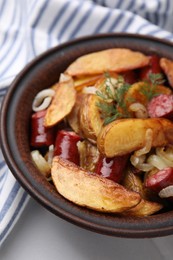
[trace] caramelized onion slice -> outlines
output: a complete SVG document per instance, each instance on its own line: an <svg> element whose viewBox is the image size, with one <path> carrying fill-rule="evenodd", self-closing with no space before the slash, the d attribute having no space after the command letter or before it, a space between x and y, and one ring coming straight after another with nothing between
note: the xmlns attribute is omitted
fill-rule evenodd
<svg viewBox="0 0 173 260"><path fill-rule="evenodd" d="M156 153L164 162L167 166L167 167L170 166L168 167L173 167L173 148L171 147L166 148L164 147L159 147L157 148L156 149Z"/></svg>
<svg viewBox="0 0 173 260"><path fill-rule="evenodd" d="M168 198L173 196L173 185L169 185L171 186L167 186L167 187L162 189L159 193L158 195L162 198Z"/></svg>
<svg viewBox="0 0 173 260"><path fill-rule="evenodd" d="M38 150L34 150L31 152L31 156L33 161L40 172L43 176L48 177L50 176L51 170L50 164L46 161L46 160L41 154Z"/></svg>
<svg viewBox="0 0 173 260"><path fill-rule="evenodd" d="M135 153L131 156L130 160L133 166L140 170L145 172L149 171L153 169L153 165L150 164L145 162L146 157L145 155L150 152L152 146L153 136L153 132L150 128L146 130L145 137L145 146L142 148L134 152Z"/></svg>
<svg viewBox="0 0 173 260"><path fill-rule="evenodd" d="M45 89L41 91L35 96L32 106L32 110L35 112L44 110L48 108L51 102L54 95L55 95L55 91L54 90L50 88L51 89Z"/></svg>
<svg viewBox="0 0 173 260"><path fill-rule="evenodd" d="M163 168L168 167L166 163L165 165L165 163L160 156L153 154L154 155L150 155L147 161L147 163L153 166L154 169L154 167L160 170L165 169Z"/></svg>

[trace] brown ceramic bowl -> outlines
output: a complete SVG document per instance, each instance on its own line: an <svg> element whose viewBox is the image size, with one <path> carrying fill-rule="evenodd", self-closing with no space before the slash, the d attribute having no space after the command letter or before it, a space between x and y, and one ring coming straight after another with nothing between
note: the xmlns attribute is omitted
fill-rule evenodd
<svg viewBox="0 0 173 260"><path fill-rule="evenodd" d="M31 112L31 104L36 93L45 88L49 87L57 81L61 72L65 70L67 66L79 56L92 52L109 48L118 47L130 48L134 50L141 51L147 54L156 54L173 59L173 45L169 42L150 37L127 34L108 34L106 35L92 36L79 39L61 45L46 52L31 62L17 77L12 84L4 100L1 112L1 143L4 156L9 167L16 178L21 184L36 200L53 213L62 218L81 227L100 233L114 236L136 238L163 236L173 234L173 210L168 212L142 218L119 216L108 214L99 213L85 208L79 207L68 201L58 194L54 187L43 178L35 167L31 159L29 141L29 123Z"/></svg>

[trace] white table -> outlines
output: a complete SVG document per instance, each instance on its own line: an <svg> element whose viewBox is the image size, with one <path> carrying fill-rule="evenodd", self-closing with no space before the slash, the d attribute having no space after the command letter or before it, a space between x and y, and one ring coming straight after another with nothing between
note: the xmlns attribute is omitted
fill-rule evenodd
<svg viewBox="0 0 173 260"><path fill-rule="evenodd" d="M111 237L98 234L85 230L63 220L54 215L45 209L32 199L31 199L20 219L0 250L0 260L55 260L116 260L151 260L173 260L173 235L166 237L150 239L128 239Z"/></svg>

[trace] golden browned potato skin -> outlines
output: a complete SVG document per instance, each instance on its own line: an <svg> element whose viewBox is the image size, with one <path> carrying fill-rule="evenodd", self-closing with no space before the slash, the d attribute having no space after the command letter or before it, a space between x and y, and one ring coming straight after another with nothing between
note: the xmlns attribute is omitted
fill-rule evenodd
<svg viewBox="0 0 173 260"><path fill-rule="evenodd" d="M100 75L94 75L86 76L78 77L74 77L74 85L75 89L79 92L83 90L82 89L86 87L95 85L96 82L101 78L102 78L102 74Z"/></svg>
<svg viewBox="0 0 173 260"><path fill-rule="evenodd" d="M131 100L136 100L134 101L138 102L144 105L145 106L149 103L147 96L143 94L141 90L147 85L150 83L141 82L137 82L132 85L125 95L125 101L127 105L127 106L135 102L133 101L132 103ZM162 85L157 85L155 88L154 94L162 94L171 95L172 93L171 89Z"/></svg>
<svg viewBox="0 0 173 260"><path fill-rule="evenodd" d="M145 137L147 129L152 129L153 133L152 147L164 146L170 143L173 144L173 123L167 119L161 118L153 118L141 119L133 118L131 119L123 119L117 120L103 127L101 131L98 136L97 144L99 151L107 157L112 157L126 154L135 151L144 147L145 145Z"/></svg>
<svg viewBox="0 0 173 260"><path fill-rule="evenodd" d="M52 169L51 176L52 174L52 179L57 190L62 196L76 204L81 206L90 208L97 211L104 212L115 213L119 213L131 208L137 205L141 200L141 198L139 194L135 192L126 190L123 186L105 178L95 174L90 173L80 168L76 165L57 156L53 160Z"/></svg>
<svg viewBox="0 0 173 260"><path fill-rule="evenodd" d="M139 52L136 52L128 49L122 48L112 48L114 49L110 49L96 52L85 55L80 57L76 60L69 66L65 72L69 75L73 76L90 75L94 75L103 73L107 71L121 72L138 68L145 66L149 64L150 58Z"/></svg>
<svg viewBox="0 0 173 260"><path fill-rule="evenodd" d="M79 117L79 113L81 105L82 104L84 100L85 94L84 94L81 92L77 92L75 105L74 106L71 111L69 115L67 116L67 120L70 126L73 130L74 131L79 134L80 132L81 134L80 126Z"/></svg>
<svg viewBox="0 0 173 260"><path fill-rule="evenodd" d="M157 212L163 208L163 205L161 203L149 201L144 199L142 199L140 203L136 206L135 207L130 209L125 212L122 213L123 215L139 217L145 217L153 214Z"/></svg>
<svg viewBox="0 0 173 260"><path fill-rule="evenodd" d="M84 97L83 103L80 109L79 116L80 126L83 136L94 142L95 142L99 133L101 129L103 124L103 120L101 119L99 109L96 104L99 100L99 97L95 95L91 94L86 94L85 99Z"/></svg>
<svg viewBox="0 0 173 260"><path fill-rule="evenodd" d="M151 198L150 197L151 194L148 193L150 193L145 187L143 184L140 174L135 174L131 168L129 167L126 172L123 181L122 185L129 190L138 192L141 196L141 201L138 205L131 209L124 212L124 215L132 216L143 217L151 215L157 212L163 208L163 204L162 204L158 202L151 201L149 200L154 197L153 195L153 193Z"/></svg>
<svg viewBox="0 0 173 260"><path fill-rule="evenodd" d="M93 144L87 140L84 140L83 142L82 140L78 146L78 148L80 156L80 166L84 169L90 172L94 172L97 164L99 160L100 156L100 154L98 150L96 145Z"/></svg>
<svg viewBox="0 0 173 260"><path fill-rule="evenodd" d="M47 127L51 127L55 125L62 120L70 113L72 109L75 104L76 100L76 91L74 88L74 83L72 78L71 78L67 81L61 82L57 84L55 91L55 95L52 101L52 102L48 108L46 114L44 124Z"/></svg>
<svg viewBox="0 0 173 260"><path fill-rule="evenodd" d="M128 189L129 190L131 190L137 192L143 197L144 193L144 189L143 184L142 182L140 173L134 173L135 170L134 169L132 166L129 166L126 171L125 170L124 177L122 183L122 185Z"/></svg>
<svg viewBox="0 0 173 260"><path fill-rule="evenodd" d="M160 61L160 65L166 75L171 86L172 88L173 86L173 61L170 60L166 58L161 58Z"/></svg>

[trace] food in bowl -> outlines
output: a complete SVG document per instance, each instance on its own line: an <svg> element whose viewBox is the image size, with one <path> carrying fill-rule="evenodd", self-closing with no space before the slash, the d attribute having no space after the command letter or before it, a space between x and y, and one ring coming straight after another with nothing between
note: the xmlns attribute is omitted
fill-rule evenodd
<svg viewBox="0 0 173 260"><path fill-rule="evenodd" d="M173 62L165 57L151 56L128 49L115 48L84 55L75 60L60 76L59 82L48 89L43 90L37 94L33 102L33 113L31 117L31 154L34 162L40 171L48 180L53 182L58 192L67 199L78 205L102 212L136 216L148 216L169 209L173 194L173 100L173 74L172 70Z"/></svg>

